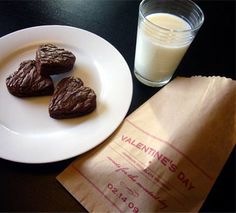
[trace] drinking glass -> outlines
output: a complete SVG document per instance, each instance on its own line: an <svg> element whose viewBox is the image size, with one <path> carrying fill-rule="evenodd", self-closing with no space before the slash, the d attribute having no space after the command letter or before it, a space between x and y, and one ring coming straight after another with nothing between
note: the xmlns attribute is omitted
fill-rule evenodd
<svg viewBox="0 0 236 213"><path fill-rule="evenodd" d="M201 9L191 0L144 0L140 3L139 10L139 16L137 34L135 57L135 63L134 72L137 79L148 86L159 87L164 85L169 82L187 50L204 21L204 15Z"/></svg>

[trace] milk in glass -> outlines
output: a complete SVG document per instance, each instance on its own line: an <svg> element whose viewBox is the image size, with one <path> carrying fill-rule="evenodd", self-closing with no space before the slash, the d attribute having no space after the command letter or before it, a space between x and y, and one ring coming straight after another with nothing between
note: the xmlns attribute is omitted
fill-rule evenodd
<svg viewBox="0 0 236 213"><path fill-rule="evenodd" d="M190 35L191 31L190 25L183 19L177 16L171 14L165 13L155 13L147 16L139 24L138 28L136 48L135 65L135 73L138 78L141 77L148 81L153 82L168 82L171 78L173 74L185 53L189 46L192 40Z"/></svg>

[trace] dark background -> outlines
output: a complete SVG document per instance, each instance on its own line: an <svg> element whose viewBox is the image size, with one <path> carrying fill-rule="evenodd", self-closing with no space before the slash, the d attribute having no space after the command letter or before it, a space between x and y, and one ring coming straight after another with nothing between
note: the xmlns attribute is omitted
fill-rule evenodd
<svg viewBox="0 0 236 213"><path fill-rule="evenodd" d="M102 0L69 0L11 1L0 1L0 37L20 29L34 26L55 24L72 26L84 29L97 34L108 41L117 48L126 60L132 73L133 68L139 1L111 0L106 1ZM63 161L55 163L33 165L16 163L0 159L0 211L52 211L56 212L61 211L65 212L70 211L86 211L56 180L56 176L66 168L73 159ZM205 22L176 72L174 76L188 76L199 75L210 76L215 75L228 77L236 79L235 62L235 1L195 1L203 9L205 16ZM207 199L201 208L201 212L235 212L235 148L217 180ZM128 114L132 112L160 89L152 88L140 84L133 76L134 92L132 102Z"/></svg>

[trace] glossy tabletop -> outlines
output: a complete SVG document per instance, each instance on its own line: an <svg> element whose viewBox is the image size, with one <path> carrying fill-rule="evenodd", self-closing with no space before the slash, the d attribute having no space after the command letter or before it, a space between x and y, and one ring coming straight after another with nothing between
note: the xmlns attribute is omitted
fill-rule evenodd
<svg viewBox="0 0 236 213"><path fill-rule="evenodd" d="M133 79L133 95L131 105L127 115L131 113L160 89L158 88L152 88L143 85L136 80L133 74L133 70L136 36L139 1L127 0L36 0L2 1L0 3L0 37L15 31L33 26L46 25L67 25L87 30L92 32L102 37L113 45L123 56L127 62L131 71ZM71 211L82 212L86 212L82 205L73 198L56 180L56 176L64 170L74 159L66 160L54 163L42 164L23 164L0 159L0 191L1 195L0 204L0 211L29 211L34 212L43 211L66 212ZM235 61L235 1L220 1L200 0L196 1L205 13L205 22L177 70L174 77L179 76L183 76L187 77L195 75L213 76L224 76L236 80ZM202 207L200 212L235 212L235 150L234 149Z"/></svg>

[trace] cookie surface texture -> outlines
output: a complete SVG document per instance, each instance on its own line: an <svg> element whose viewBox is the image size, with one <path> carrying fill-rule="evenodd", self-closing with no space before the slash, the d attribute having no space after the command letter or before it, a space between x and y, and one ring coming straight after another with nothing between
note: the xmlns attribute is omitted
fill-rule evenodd
<svg viewBox="0 0 236 213"><path fill-rule="evenodd" d="M36 52L36 62L37 68L43 76L44 75L51 75L63 73L70 71L73 67L76 59L75 55L71 52L64 49L58 47L52 44L42 44L44 45L40 45Z"/></svg>
<svg viewBox="0 0 236 213"><path fill-rule="evenodd" d="M8 89L9 92L15 96L21 97L25 97L40 96L49 95L53 94L54 88L52 80L50 77L42 76L36 69L36 64L35 60L26 60L21 63L17 71L16 71L8 77L7 77L6 81L6 85Z"/></svg>
<svg viewBox="0 0 236 213"><path fill-rule="evenodd" d="M90 88L85 86L84 85L81 79L73 77L68 77L61 80L56 87L55 91L51 99L49 106L49 113L52 118L60 119L77 117L80 116L87 114L93 111L96 107L96 95L94 91Z"/></svg>

